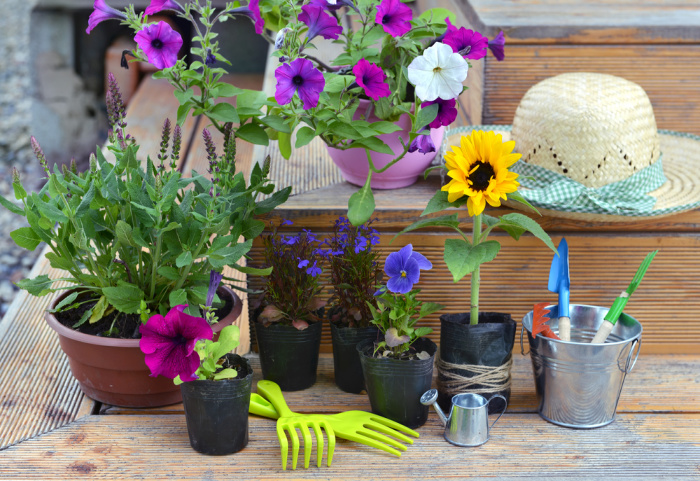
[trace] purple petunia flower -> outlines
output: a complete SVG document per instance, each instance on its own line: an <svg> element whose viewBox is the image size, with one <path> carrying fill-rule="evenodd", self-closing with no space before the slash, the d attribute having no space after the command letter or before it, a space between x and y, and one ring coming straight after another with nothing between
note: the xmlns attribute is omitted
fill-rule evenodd
<svg viewBox="0 0 700 481"><path fill-rule="evenodd" d="M397 252L392 253L386 258L384 270L389 277L386 287L393 293L404 294L411 291L414 284L419 282L420 270L431 270L432 264L423 255L413 251L410 243Z"/></svg>
<svg viewBox="0 0 700 481"><path fill-rule="evenodd" d="M183 13L186 11L184 9L180 4L173 0L151 0L150 4L145 10L145 15L152 15L159 12L163 10L171 10Z"/></svg>
<svg viewBox="0 0 700 481"><path fill-rule="evenodd" d="M210 270L210 280L208 288L207 296L205 305L209 307L212 305L216 292L223 277L223 274L214 270Z"/></svg>
<svg viewBox="0 0 700 481"><path fill-rule="evenodd" d="M465 58L476 60L480 59L486 56L487 50L488 39L478 32L462 27L458 29L450 23L449 18L446 18L448 28L442 43L449 45L455 53L458 53Z"/></svg>
<svg viewBox="0 0 700 481"><path fill-rule="evenodd" d="M135 36L135 41L147 56L149 62L159 69L169 68L175 65L178 59L177 55L183 43L183 40L179 33L175 31L165 21L161 21L156 24L150 24L143 27Z"/></svg>
<svg viewBox="0 0 700 481"><path fill-rule="evenodd" d="M124 13L109 6L108 6L104 0L94 0L94 10L89 17L88 22L88 27L85 32L88 34L100 23L105 20L113 19L117 19L119 20L128 18Z"/></svg>
<svg viewBox="0 0 700 481"><path fill-rule="evenodd" d="M231 15L241 15L249 17L254 22L255 30L256 34L262 34L264 27L264 20L262 17L259 5L259 0L250 0L249 4L244 7L238 7L225 12Z"/></svg>
<svg viewBox="0 0 700 481"><path fill-rule="evenodd" d="M314 264L306 270L307 274L313 276L311 277L316 277L322 273L322 269L319 267L317 267L317 263L318 262L314 261Z"/></svg>
<svg viewBox="0 0 700 481"><path fill-rule="evenodd" d="M357 8L351 0L312 0L307 4L314 6L320 7L324 9L329 11L334 12L345 6L357 11Z"/></svg>
<svg viewBox="0 0 700 481"><path fill-rule="evenodd" d="M499 61L504 60L505 56L504 52L505 40L504 36L503 31L500 31L498 35L492 40L488 41L488 47L491 51L494 56Z"/></svg>
<svg viewBox="0 0 700 481"><path fill-rule="evenodd" d="M454 122L457 116L456 99L444 100L438 97L436 100L423 102L421 107L424 108L434 104L438 104L438 110L436 118L428 125L431 128L438 128L442 126L447 126Z"/></svg>
<svg viewBox="0 0 700 481"><path fill-rule="evenodd" d="M388 97L391 93L389 86L385 83L386 75L382 69L375 64L371 63L363 58L353 68L353 74L355 75L357 84L364 89L366 95L376 101L380 98L384 97Z"/></svg>
<svg viewBox="0 0 700 481"><path fill-rule="evenodd" d="M428 133L424 135L419 135L411 142L408 152L411 153L418 151L419 152L425 154L436 151L435 145L430 135L428 127L424 127L418 130L419 134L422 132L428 131Z"/></svg>
<svg viewBox="0 0 700 481"><path fill-rule="evenodd" d="M375 22L382 25L384 31L394 37L399 37L411 30L410 22L413 16L411 9L399 0L383 0L381 4L377 6L377 13L375 18Z"/></svg>
<svg viewBox="0 0 700 481"><path fill-rule="evenodd" d="M303 102L303 109L306 110L317 107L320 95L325 85L325 80L322 73L314 67L311 61L305 58L298 58L290 63L286 63L279 66L275 71L276 85L275 100L282 105L289 104L296 91Z"/></svg>
<svg viewBox="0 0 700 481"><path fill-rule="evenodd" d="M173 379L179 375L183 382L197 380L195 373L200 365L199 354L193 350L200 339L213 339L213 332L207 321L199 317L195 317L184 313L185 305L179 305L172 308L164 317L158 314L151 317L146 324L140 326L139 330L142 336L139 343L140 348L145 355L145 362L151 372L152 378L161 375Z"/></svg>
<svg viewBox="0 0 700 481"><path fill-rule="evenodd" d="M340 27L336 18L325 12L321 7L309 5L304 5L298 18L308 27L307 38L307 43L319 35L326 39L337 40L342 32L342 27Z"/></svg>

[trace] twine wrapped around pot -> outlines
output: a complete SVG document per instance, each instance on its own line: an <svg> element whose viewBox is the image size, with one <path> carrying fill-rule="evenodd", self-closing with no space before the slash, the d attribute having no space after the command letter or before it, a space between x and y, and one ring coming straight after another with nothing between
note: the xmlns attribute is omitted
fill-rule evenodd
<svg viewBox="0 0 700 481"><path fill-rule="evenodd" d="M439 350L436 356L436 363L439 374L437 382L439 391L452 396L460 393L469 392L480 394L490 394L499 393L510 388L512 379L511 370L513 362L511 355L504 364L497 366L490 366L452 363L442 360ZM475 376L468 377L458 374L459 371L467 371L475 373Z"/></svg>

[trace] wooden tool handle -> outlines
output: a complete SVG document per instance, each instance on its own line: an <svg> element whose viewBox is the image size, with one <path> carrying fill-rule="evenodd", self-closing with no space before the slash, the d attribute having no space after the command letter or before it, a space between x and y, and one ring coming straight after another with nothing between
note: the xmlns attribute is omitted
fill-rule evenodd
<svg viewBox="0 0 700 481"><path fill-rule="evenodd" d="M563 341L570 341L570 336L571 326L570 317L559 317L558 324L559 334L559 338Z"/></svg>
<svg viewBox="0 0 700 481"><path fill-rule="evenodd" d="M614 324L607 320L604 320L602 325L599 328L596 334L590 343L594 344L602 344L606 341L614 326Z"/></svg>

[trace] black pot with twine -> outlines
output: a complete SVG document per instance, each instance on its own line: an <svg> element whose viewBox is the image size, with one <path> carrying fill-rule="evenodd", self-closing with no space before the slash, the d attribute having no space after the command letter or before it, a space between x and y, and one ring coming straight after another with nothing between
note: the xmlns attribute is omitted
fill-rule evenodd
<svg viewBox="0 0 700 481"><path fill-rule="evenodd" d="M440 346L436 361L438 376L439 405L446 411L450 409L452 396L461 393L477 393L489 399L496 394L502 395L509 401L511 385L512 350L515 342L516 324L509 314L486 312L479 312L479 324L470 325L470 313L446 314L440 316L441 325ZM489 413L497 413L503 410L503 402L497 397L489 406Z"/></svg>

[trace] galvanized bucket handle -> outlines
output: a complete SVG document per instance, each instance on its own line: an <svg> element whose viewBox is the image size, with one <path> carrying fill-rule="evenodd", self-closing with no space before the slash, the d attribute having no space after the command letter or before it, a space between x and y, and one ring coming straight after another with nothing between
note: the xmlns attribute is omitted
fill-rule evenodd
<svg viewBox="0 0 700 481"><path fill-rule="evenodd" d="M635 339L632 344L630 350L628 354L627 360L624 371L626 375L631 372L636 364L638 358L641 350L642 339L640 335L639 339ZM637 347L636 354L633 361L631 361L633 352Z"/></svg>
<svg viewBox="0 0 700 481"><path fill-rule="evenodd" d="M488 400L487 405L488 406L493 399L497 397L503 399L504 403L504 407L502 411L496 419L491 425L489 428L489 432L491 430L496 423L505 412L507 408L507 401L505 397L499 394L495 394Z"/></svg>
<svg viewBox="0 0 700 481"><path fill-rule="evenodd" d="M521 324L520 344L521 350L521 355L525 356L523 355L529 354L529 350L527 354L524 351L523 339L524 333L524 324Z"/></svg>

